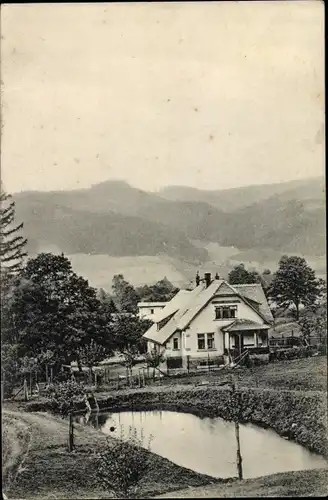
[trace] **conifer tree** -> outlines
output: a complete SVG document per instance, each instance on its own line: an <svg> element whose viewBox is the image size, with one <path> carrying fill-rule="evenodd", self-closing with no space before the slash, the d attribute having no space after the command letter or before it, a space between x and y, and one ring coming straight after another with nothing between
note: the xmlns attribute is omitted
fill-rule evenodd
<svg viewBox="0 0 328 500"><path fill-rule="evenodd" d="M20 233L23 227L23 223L16 225L15 222L15 202L11 201L11 195L6 194L1 187L0 200L0 254L1 270L10 272L11 274L20 270L23 260L27 255L25 248L27 241Z"/></svg>

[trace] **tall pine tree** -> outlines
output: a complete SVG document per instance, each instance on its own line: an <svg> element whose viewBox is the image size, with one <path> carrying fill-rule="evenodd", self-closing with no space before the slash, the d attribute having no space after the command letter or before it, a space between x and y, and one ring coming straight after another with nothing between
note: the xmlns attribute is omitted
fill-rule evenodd
<svg viewBox="0 0 328 500"><path fill-rule="evenodd" d="M6 271L12 274L20 270L24 259L27 255L25 248L27 241L20 233L23 227L23 223L16 225L15 222L15 202L11 201L11 195L6 194L1 187L0 200L0 255L1 269L4 273Z"/></svg>

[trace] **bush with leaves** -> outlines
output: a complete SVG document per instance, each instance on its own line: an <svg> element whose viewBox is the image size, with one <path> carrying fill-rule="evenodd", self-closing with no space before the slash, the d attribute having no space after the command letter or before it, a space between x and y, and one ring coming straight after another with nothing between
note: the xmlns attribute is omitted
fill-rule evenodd
<svg viewBox="0 0 328 500"><path fill-rule="evenodd" d="M161 364L165 362L166 359L164 353L156 350L152 350L152 351L146 353L144 357L145 357L145 360L148 367L152 367L153 369L153 378L155 378L155 371Z"/></svg>
<svg viewBox="0 0 328 500"><path fill-rule="evenodd" d="M74 381L70 380L70 381L53 384L51 384L46 388L45 395L50 401L51 407L63 415L65 415L73 408L75 404L81 402L86 395L86 391L83 385L81 385Z"/></svg>
<svg viewBox="0 0 328 500"><path fill-rule="evenodd" d="M142 498L140 491L140 485L141 481L145 476L149 467L149 456L147 452L144 448L144 437L142 432L140 438L137 434L136 429L129 428L129 434L126 439L121 426L121 436L113 445L110 440L108 449L104 452L98 454L97 459L97 476L104 489L114 494L116 498ZM150 449L150 439L148 445L148 452Z"/></svg>

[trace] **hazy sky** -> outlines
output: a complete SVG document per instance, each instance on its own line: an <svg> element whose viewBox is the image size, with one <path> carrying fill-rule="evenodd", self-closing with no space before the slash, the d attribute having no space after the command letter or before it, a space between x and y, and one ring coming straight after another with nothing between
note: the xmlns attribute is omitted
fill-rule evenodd
<svg viewBox="0 0 328 500"><path fill-rule="evenodd" d="M212 189L273 182L320 175L324 169L324 7L321 1L299 2L275 2L108 4L57 4L3 5L1 19L2 129L2 178L8 191L67 189L84 187L109 179L127 179L132 185L147 189L156 189L167 184L179 184Z"/></svg>

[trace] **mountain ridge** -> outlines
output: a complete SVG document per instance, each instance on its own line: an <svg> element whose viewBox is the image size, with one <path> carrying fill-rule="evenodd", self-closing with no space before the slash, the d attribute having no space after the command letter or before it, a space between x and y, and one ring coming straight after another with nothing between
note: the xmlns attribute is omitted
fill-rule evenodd
<svg viewBox="0 0 328 500"><path fill-rule="evenodd" d="M77 254L124 256L166 255L195 264L204 263L210 259L205 244L213 242L223 246L231 246L241 250L268 248L276 250L315 255L325 255L325 212L324 181L321 177L302 181L291 181L274 185L266 185L265 192L254 198L261 186L251 186L229 190L204 191L191 188L198 200L170 200L157 194L132 187L125 181L106 181L87 188L69 191L53 191L47 192L33 191L17 193L12 196L16 202L17 220L24 222L26 235L29 240L29 247L33 254L46 244L55 245L66 253ZM213 192L218 196L230 192L230 206L236 207L229 212L219 209L220 199L206 200L198 198ZM194 244L192 240L204 241L203 248Z"/></svg>

